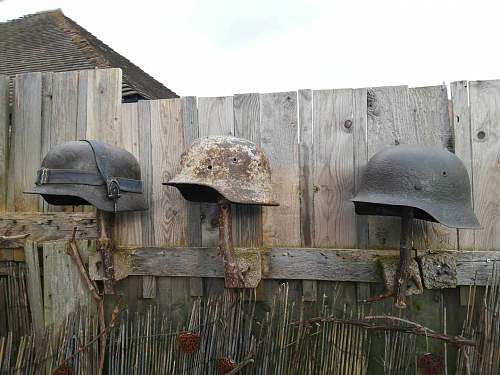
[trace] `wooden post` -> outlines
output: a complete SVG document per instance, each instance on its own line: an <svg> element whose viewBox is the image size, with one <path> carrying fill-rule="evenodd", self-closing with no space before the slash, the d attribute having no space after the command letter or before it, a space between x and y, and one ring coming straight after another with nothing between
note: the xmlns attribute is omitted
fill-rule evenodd
<svg viewBox="0 0 500 375"><path fill-rule="evenodd" d="M399 308L406 308L406 293L408 284L411 277L410 271L410 267L412 259L411 255L410 246L409 229L411 221L413 217L413 208L409 207L402 207L400 242L400 256L399 265L395 277L394 288L395 302L395 306Z"/></svg>
<svg viewBox="0 0 500 375"><path fill-rule="evenodd" d="M243 277L238 267L235 250L234 250L232 234L232 220L231 205L229 201L221 197L218 202L219 214L219 246L220 254L223 258L225 275L225 286L228 288L239 288L244 287Z"/></svg>
<svg viewBox="0 0 500 375"><path fill-rule="evenodd" d="M98 209L96 214L99 233L99 237L97 241L97 250L101 255L102 263L104 274L104 294L114 294L114 290L115 276L112 251L113 249L113 245L111 237L111 227L114 218L112 214Z"/></svg>

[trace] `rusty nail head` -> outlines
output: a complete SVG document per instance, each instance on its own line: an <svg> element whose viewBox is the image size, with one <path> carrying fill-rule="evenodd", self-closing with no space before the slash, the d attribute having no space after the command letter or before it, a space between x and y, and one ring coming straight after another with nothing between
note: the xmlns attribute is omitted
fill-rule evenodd
<svg viewBox="0 0 500 375"><path fill-rule="evenodd" d="M350 120L346 120L344 123L344 127L348 129L351 128L352 124L352 121Z"/></svg>

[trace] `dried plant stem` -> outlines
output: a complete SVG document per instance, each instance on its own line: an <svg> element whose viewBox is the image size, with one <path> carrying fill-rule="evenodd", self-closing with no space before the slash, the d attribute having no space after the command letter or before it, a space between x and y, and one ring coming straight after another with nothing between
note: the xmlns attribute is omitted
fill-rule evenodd
<svg viewBox="0 0 500 375"><path fill-rule="evenodd" d="M104 294L114 294L114 289L115 277L113 257L113 245L110 232L111 221L113 220L112 214L98 209L96 215L97 219L97 223L99 231L99 237L97 241L97 251L101 254L104 276Z"/></svg>

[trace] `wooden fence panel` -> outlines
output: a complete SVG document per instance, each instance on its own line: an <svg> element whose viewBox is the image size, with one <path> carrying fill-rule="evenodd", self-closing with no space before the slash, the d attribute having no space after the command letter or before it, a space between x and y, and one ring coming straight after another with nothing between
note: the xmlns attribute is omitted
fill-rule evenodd
<svg viewBox="0 0 500 375"><path fill-rule="evenodd" d="M475 249L500 249L500 237L499 233L500 223L500 203L498 199L498 188L500 181L498 152L500 145L498 120L500 116L500 80L493 81L475 81L469 82L472 154L474 202L475 212L483 228L475 232Z"/></svg>
<svg viewBox="0 0 500 375"><path fill-rule="evenodd" d="M300 246L300 231L299 174L298 145L297 92L261 94L261 146L268 156L272 173L272 183L276 199L281 205L277 207L263 207L263 244L268 247L277 245L284 246Z"/></svg>
<svg viewBox="0 0 500 375"><path fill-rule="evenodd" d="M10 117L9 94L9 77L0 74L0 212L6 211L7 207L7 185L8 177L9 137Z"/></svg>
<svg viewBox="0 0 500 375"><path fill-rule="evenodd" d="M234 126L233 97L214 97L212 98L198 98L198 110L199 132L199 137L217 135L234 135ZM201 203L201 226L202 246L217 246L219 233L218 228L218 211L217 204ZM216 294L222 292L224 283L219 280L206 280L206 289L209 294Z"/></svg>
<svg viewBox="0 0 500 375"><path fill-rule="evenodd" d="M14 109L9 166L9 177L7 206L9 211L38 211L39 205L39 197L35 195L27 195L22 192L33 187L36 173L40 166L42 135L41 123L42 105L42 73L29 73L16 76L14 82Z"/></svg>

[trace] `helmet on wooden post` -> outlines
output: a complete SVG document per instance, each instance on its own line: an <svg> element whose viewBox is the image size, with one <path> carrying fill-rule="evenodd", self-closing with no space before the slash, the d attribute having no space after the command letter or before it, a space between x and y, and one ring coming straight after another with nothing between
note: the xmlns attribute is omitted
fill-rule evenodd
<svg viewBox="0 0 500 375"><path fill-rule="evenodd" d="M448 151L434 147L419 145L400 145L384 149L373 156L369 161L363 174L359 191L352 200L357 214L366 215L401 216L403 207L414 207L414 218L440 223L451 228L462 228L479 229L480 225L473 211L471 203L471 190L469 178L466 168L456 155Z"/></svg>
<svg viewBox="0 0 500 375"><path fill-rule="evenodd" d="M50 149L44 158L33 189L24 193L39 194L51 205L92 205L101 210L110 212L133 211L144 210L148 208L143 192L140 167L135 157L126 150L107 144L93 140L70 141Z"/></svg>
<svg viewBox="0 0 500 375"><path fill-rule="evenodd" d="M197 202L217 202L220 195L232 203L252 205L278 206L272 197L271 178L271 173L267 156L256 144L247 140L229 136L212 136L196 139L181 156L181 170L174 178L162 184L176 187L186 200Z"/></svg>

